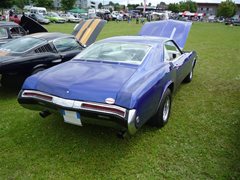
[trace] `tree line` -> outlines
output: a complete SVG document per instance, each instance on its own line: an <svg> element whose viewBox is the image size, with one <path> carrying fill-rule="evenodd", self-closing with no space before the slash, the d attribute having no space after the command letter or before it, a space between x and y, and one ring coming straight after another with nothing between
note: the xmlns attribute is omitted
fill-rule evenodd
<svg viewBox="0 0 240 180"><path fill-rule="evenodd" d="M185 1L181 1L178 3L171 3L167 6L164 2L160 2L157 6L158 7L167 7L167 9L175 13L187 11L193 12L197 12L197 6L196 2L189 0ZM225 0L227 1L222 1L219 5L217 11L217 16L221 16L226 18L234 16L236 14L237 8L236 4L231 0ZM21 9L23 9L25 5L29 4L29 0L1 0L0 7L0 9L6 8L10 8L14 5L18 6ZM49 9L53 9L53 0L31 0L31 1L35 6L46 7ZM73 8L75 3L76 3L76 0L61 0L61 6L62 10L69 10ZM118 3L114 3L110 0L109 5L113 7L115 11L125 10L126 9L125 5L121 5ZM140 4L128 4L127 6L128 10L134 10ZM99 9L103 8L103 4L99 2L98 7ZM148 6L151 6L151 3L149 3ZM140 5L143 6L142 2Z"/></svg>

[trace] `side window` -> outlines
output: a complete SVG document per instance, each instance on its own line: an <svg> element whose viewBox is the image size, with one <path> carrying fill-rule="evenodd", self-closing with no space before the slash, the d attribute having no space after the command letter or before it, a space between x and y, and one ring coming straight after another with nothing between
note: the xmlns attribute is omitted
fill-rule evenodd
<svg viewBox="0 0 240 180"><path fill-rule="evenodd" d="M61 39L55 40L53 43L58 52L64 52L74 50L80 49L80 46L74 38L63 38Z"/></svg>
<svg viewBox="0 0 240 180"><path fill-rule="evenodd" d="M8 38L8 34L6 29L2 27L0 27L0 39L3 39Z"/></svg>
<svg viewBox="0 0 240 180"><path fill-rule="evenodd" d="M179 57L180 55L181 57L181 53L180 51L172 41L169 41L165 43L164 48L164 61L172 61Z"/></svg>
<svg viewBox="0 0 240 180"><path fill-rule="evenodd" d="M24 30L20 27L12 27L10 28L9 28L11 36L14 37L21 36L25 35L25 34Z"/></svg>

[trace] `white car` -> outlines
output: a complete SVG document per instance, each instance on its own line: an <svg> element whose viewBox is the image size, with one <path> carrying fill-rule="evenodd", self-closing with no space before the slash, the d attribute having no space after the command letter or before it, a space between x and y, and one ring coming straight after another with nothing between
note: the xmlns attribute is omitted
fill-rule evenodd
<svg viewBox="0 0 240 180"><path fill-rule="evenodd" d="M66 22L71 22L78 23L80 20L81 19L77 18L70 14L61 14L60 16L66 20Z"/></svg>

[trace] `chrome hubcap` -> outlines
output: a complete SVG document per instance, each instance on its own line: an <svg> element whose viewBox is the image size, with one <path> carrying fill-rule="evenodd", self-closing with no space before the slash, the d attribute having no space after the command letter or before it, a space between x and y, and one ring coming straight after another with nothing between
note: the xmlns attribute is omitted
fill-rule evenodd
<svg viewBox="0 0 240 180"><path fill-rule="evenodd" d="M192 79L193 73L193 71L191 71L190 74L190 79Z"/></svg>
<svg viewBox="0 0 240 180"><path fill-rule="evenodd" d="M170 97L168 96L165 101L163 109L163 121L166 122L169 114L170 106Z"/></svg>

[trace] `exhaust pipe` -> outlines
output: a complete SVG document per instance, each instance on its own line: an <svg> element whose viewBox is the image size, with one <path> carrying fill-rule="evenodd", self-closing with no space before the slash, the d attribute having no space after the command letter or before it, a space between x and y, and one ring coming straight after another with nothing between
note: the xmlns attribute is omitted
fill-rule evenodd
<svg viewBox="0 0 240 180"><path fill-rule="evenodd" d="M52 114L47 110L43 110L45 111L41 111L39 114L42 118L46 118L48 116Z"/></svg>
<svg viewBox="0 0 240 180"><path fill-rule="evenodd" d="M120 139L125 139L128 135L129 134L125 131L120 131L117 133L117 137Z"/></svg>

